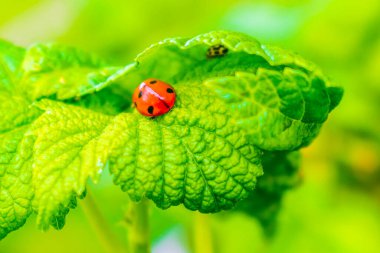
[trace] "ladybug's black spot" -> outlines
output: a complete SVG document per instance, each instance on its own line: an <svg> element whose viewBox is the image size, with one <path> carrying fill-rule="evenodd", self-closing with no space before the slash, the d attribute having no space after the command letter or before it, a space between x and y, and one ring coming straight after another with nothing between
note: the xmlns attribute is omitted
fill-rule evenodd
<svg viewBox="0 0 380 253"><path fill-rule="evenodd" d="M167 88L167 92L169 93L173 93L174 92L173 89L169 88Z"/></svg>
<svg viewBox="0 0 380 253"><path fill-rule="evenodd" d="M225 54L229 51L228 50L227 48L223 48L222 51L223 54Z"/></svg>
<svg viewBox="0 0 380 253"><path fill-rule="evenodd" d="M148 112L149 114L153 114L154 108L153 106L149 106L148 108Z"/></svg>
<svg viewBox="0 0 380 253"><path fill-rule="evenodd" d="M150 84L154 84L158 81L157 80L154 80L150 81Z"/></svg>
<svg viewBox="0 0 380 253"><path fill-rule="evenodd" d="M138 95L138 98L141 98L142 94L141 90Z"/></svg>
<svg viewBox="0 0 380 253"><path fill-rule="evenodd" d="M135 101L134 104L135 108L137 108L137 103Z"/></svg>

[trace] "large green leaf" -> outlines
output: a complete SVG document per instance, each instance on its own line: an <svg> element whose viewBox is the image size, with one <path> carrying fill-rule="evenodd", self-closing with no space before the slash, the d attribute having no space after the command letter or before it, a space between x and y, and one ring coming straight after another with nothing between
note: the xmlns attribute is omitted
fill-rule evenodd
<svg viewBox="0 0 380 253"><path fill-rule="evenodd" d="M337 106L342 96L342 89L329 86L329 81L315 66L296 55L275 47L262 45L252 38L239 33L221 31L208 33L189 39L168 39L153 45L138 56L135 62L124 67L112 67L93 56L76 49L52 44L37 44L24 50L5 42L0 43L1 110L0 133L0 187L1 192L0 217L0 233L1 237L22 225L33 209L37 212L37 224L44 229L51 225L59 229L64 225L66 213L76 205L77 197L83 197L88 179L97 181L102 170L109 167L115 181L135 202L147 196L162 208L183 204L189 209L204 212L216 212L232 208L239 201L249 196L256 184L256 178L262 174L260 148L269 151L279 150L285 152L265 153L264 164L266 175L258 184L260 196L277 196L275 205L290 181L293 172L279 169L270 170L269 163L276 168L288 168L288 152L309 144L318 133L329 112ZM173 85L177 94L177 100L172 110L161 117L151 118L144 117L131 107L131 94L141 81L152 77L160 79ZM211 58L206 56L208 47L220 44L229 49L227 55ZM262 203L256 199L254 203Z"/></svg>
<svg viewBox="0 0 380 253"><path fill-rule="evenodd" d="M154 77L170 83L174 85L186 83L190 86L194 83L202 83L209 88L216 91L229 105L232 113L243 128L247 129L252 143L265 150L293 150L307 145L314 139L323 123L327 118L328 114L339 102L342 96L342 89L338 87L328 87L329 81L315 65L290 52L271 46L263 45L251 37L236 32L217 31L197 36L191 39L177 38L165 40L153 45L142 53L135 59L139 66L130 69L124 73L123 82L127 90L132 90L141 82L148 77ZM205 55L209 46L223 44L228 49L228 53L221 57L209 58Z"/></svg>
<svg viewBox="0 0 380 253"><path fill-rule="evenodd" d="M227 110L211 93L199 86L189 86L183 85L177 87L178 100L174 109L168 115L152 120L145 118L138 114L123 114L115 118L114 126L107 131L120 138L113 145L112 158L110 162L111 173L115 175L115 183L121 184L123 190L127 191L133 199L138 200L145 196L152 199L158 206L163 208L184 203L187 208L204 212L215 212L233 207L235 203L247 196L250 191L254 188L257 176L262 175L259 154L256 148L248 142L243 131L237 127Z"/></svg>
<svg viewBox="0 0 380 253"><path fill-rule="evenodd" d="M87 178L92 176L96 181L107 161L112 174L115 174L115 182L135 200L147 197L153 200L159 207L164 208L174 205L184 204L187 208L204 212L215 212L233 207L235 203L244 198L254 189L257 176L261 175L260 157L258 152L246 139L243 131L236 126L222 103L201 87L192 87L182 86L177 89L178 100L172 112L160 118L150 119L136 113L122 113L114 117L107 116L84 109L48 100L44 100L36 104L46 112L33 123L31 134L36 136L34 151L34 164L35 204L38 208L38 222L43 229L49 224L53 216L61 211L61 205L67 206L73 194L79 195L84 191ZM191 95L203 96L208 99L195 99Z"/></svg>
<svg viewBox="0 0 380 253"><path fill-rule="evenodd" d="M35 144L35 137L33 133L39 127L39 123L44 122L45 117L41 117L30 131L30 125L39 116L40 112L36 107L30 107L31 100L46 96L59 99L70 99L66 101L104 113L114 115L130 107L131 95L117 89L115 85L111 88L106 87L118 75L134 65L121 68L108 67L98 59L77 49L54 45L35 45L26 50L22 49L4 41L0 41L0 136L0 190L1 194L0 213L0 238L23 225L33 208L31 204L34 197L34 210L41 213L38 217L40 226L45 229L49 223L56 228L61 228L64 224L64 219L70 208L74 207L76 202L75 196L82 194L84 190L70 191L59 194L59 187L50 191L54 194L47 200L40 196L51 184L38 184L45 175L33 169L41 164L46 165L45 170L52 171L57 165L49 162L40 157L41 153L35 152L35 148L42 144L39 138ZM57 79L69 81L62 84L56 84ZM69 175L63 183L69 182L73 173ZM56 205L56 209L49 209L49 204ZM48 178L61 179L56 174ZM94 92L101 88L105 88L95 95ZM48 134L44 137L49 140L52 136ZM49 214L44 216L47 209ZM40 151L37 147L36 151Z"/></svg>

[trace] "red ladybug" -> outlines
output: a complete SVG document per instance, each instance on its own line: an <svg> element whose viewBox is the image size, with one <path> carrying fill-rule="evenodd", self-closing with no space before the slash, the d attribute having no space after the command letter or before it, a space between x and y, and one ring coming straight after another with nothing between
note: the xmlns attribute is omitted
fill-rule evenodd
<svg viewBox="0 0 380 253"><path fill-rule="evenodd" d="M141 83L136 89L133 95L133 102L138 111L143 115L152 117L162 115L170 111L174 105L176 98L176 94L172 86L162 81L152 78L150 78Z"/></svg>

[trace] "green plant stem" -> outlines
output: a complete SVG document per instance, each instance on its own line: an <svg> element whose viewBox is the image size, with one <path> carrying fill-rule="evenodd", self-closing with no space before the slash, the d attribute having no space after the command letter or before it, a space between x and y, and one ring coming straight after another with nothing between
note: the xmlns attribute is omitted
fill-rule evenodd
<svg viewBox="0 0 380 253"><path fill-rule="evenodd" d="M147 200L142 200L141 202L137 203L133 201L129 201L128 210L126 214L126 221L128 229L128 235L129 249L130 253L146 253L150 252L150 248L149 237L150 239L149 224L148 204Z"/></svg>
<svg viewBox="0 0 380 253"><path fill-rule="evenodd" d="M105 251L105 252L110 253L125 253L127 252L122 246L119 240L117 240L116 235L112 231L104 217L101 213L91 193L88 190L86 197L83 201L80 201L82 209L89 223L92 227Z"/></svg>
<svg viewBox="0 0 380 253"><path fill-rule="evenodd" d="M202 214L198 212L195 212L193 233L193 240L194 252L197 253L212 253L214 252L213 245L212 235L208 218L208 215Z"/></svg>

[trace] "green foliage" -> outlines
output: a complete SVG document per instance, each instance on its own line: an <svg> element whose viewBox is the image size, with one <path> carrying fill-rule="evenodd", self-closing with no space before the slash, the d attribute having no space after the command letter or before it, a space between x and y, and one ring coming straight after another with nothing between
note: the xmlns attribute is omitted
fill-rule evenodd
<svg viewBox="0 0 380 253"><path fill-rule="evenodd" d="M198 86L188 86L184 85L176 87L178 98L176 106L171 113L155 120L151 120L136 114L120 114L107 132L114 136L120 136L113 146L114 150L110 162L111 173L115 175L115 184L121 184L123 190L128 192L131 197L137 201L145 196L152 199L159 207L163 208L184 203L187 208L204 212L215 212L233 207L235 203L247 196L249 191L253 190L256 181L256 177L262 174L259 153L255 147L249 144L242 130L236 127L227 110L210 92Z"/></svg>
<svg viewBox="0 0 380 253"><path fill-rule="evenodd" d="M257 218L263 226L267 235L270 236L275 232L276 226L276 219L281 207L282 198L287 191L299 185L302 180L300 170L300 160L301 156L299 151L294 151L292 152L266 152L263 154L262 161L263 168L265 172L264 176L259 180L255 191L251 193L249 197L238 204L236 210L241 211L249 215Z"/></svg>
<svg viewBox="0 0 380 253"><path fill-rule="evenodd" d="M7 42L0 39L0 78L1 82L0 91L6 90L11 91L19 83L22 74L21 69L22 60L24 56L25 50L19 47L17 47Z"/></svg>
<svg viewBox="0 0 380 253"><path fill-rule="evenodd" d="M1 110L0 132L2 136L0 148L0 189L5 199L0 203L0 238L21 226L33 209L37 214L39 228L46 229L51 225L58 229L62 228L69 209L76 206L77 197L83 197L89 177L96 183L104 169L109 169L114 178L114 182L134 200L138 201L145 197L151 199L160 209L182 204L189 209L207 213L230 209L254 190L258 176L262 175L261 150L281 150L285 153L265 153L263 163L269 172L258 185L266 191L282 192L292 172L288 171L286 152L297 149L310 143L331 111L339 102L342 96L342 89L328 86L328 81L315 66L296 55L274 47L262 45L254 39L239 33L221 31L204 34L190 39L168 39L153 45L136 57L135 62L122 67L114 67L93 56L75 49L52 44L38 44L25 50L4 42L0 42ZM130 97L137 85L150 76L174 85L177 95L176 105L169 113L157 118L147 118L132 110ZM216 58L206 58L207 47L220 43L229 49L227 55Z"/></svg>
<svg viewBox="0 0 380 253"><path fill-rule="evenodd" d="M290 52L271 46L262 45L253 38L238 33L221 31L204 34L189 40L181 38L177 39L168 39L153 45L139 55L135 60L140 64L128 73L126 83L128 89L134 88L135 84L141 81L147 76L153 76L171 83L202 82L208 87L217 92L231 108L233 114L242 128L246 129L253 144L265 150L293 150L308 145L318 133L330 110L338 104L343 95L342 89L338 87L326 87L330 84L327 79L315 65ZM229 52L223 57L212 59L206 59L205 55L209 46L221 44L228 48Z"/></svg>
<svg viewBox="0 0 380 253"><path fill-rule="evenodd" d="M220 96L224 98L231 108L239 116L239 124L248 131L250 137L253 143L263 149L268 150L291 150L299 148L308 144L318 133L323 121L325 121L329 112L330 100L326 88L321 80L317 78L310 80L308 76L299 71L286 68L280 72L272 70L260 69L254 74L237 72L235 76L214 79L207 82L208 85L216 89ZM258 126L252 129L252 125Z"/></svg>
<svg viewBox="0 0 380 253"><path fill-rule="evenodd" d="M80 96L97 91L101 89L117 78L119 68L109 66L100 59L92 55L86 53L74 48L51 44L37 44L27 49L23 62L23 67L24 78L22 84L22 88L27 90L30 97L34 100L43 97L53 97L62 100Z"/></svg>
<svg viewBox="0 0 380 253"><path fill-rule="evenodd" d="M105 115L84 109L77 108L49 100L43 100L35 105L45 111L33 124L28 133L36 137L33 154L34 158L33 169L33 182L35 186L35 193L34 204L38 212L37 223L43 228L47 227L52 216L61 213L60 206L67 207L72 201L72 194L83 195L88 177L91 177L96 182L105 165L107 157L107 151L103 149L99 140L102 135L107 133L104 130L111 118Z"/></svg>
<svg viewBox="0 0 380 253"><path fill-rule="evenodd" d="M1 120L0 125L0 239L4 237L9 232L17 229L25 223L26 219L32 212L31 206L31 202L33 198L32 171L32 163L31 159L33 151L33 137L25 135L31 123L39 114L38 110L29 108L29 103L24 98L17 96L13 96L3 91L0 95L0 116Z"/></svg>
<svg viewBox="0 0 380 253"><path fill-rule="evenodd" d="M119 113L127 111L132 109L131 105L132 103L132 93L119 89L117 84L115 82L112 86L106 87L100 91L95 93L88 94L83 96L65 100L67 103L90 109L97 112L103 113L109 115L115 115Z"/></svg>

